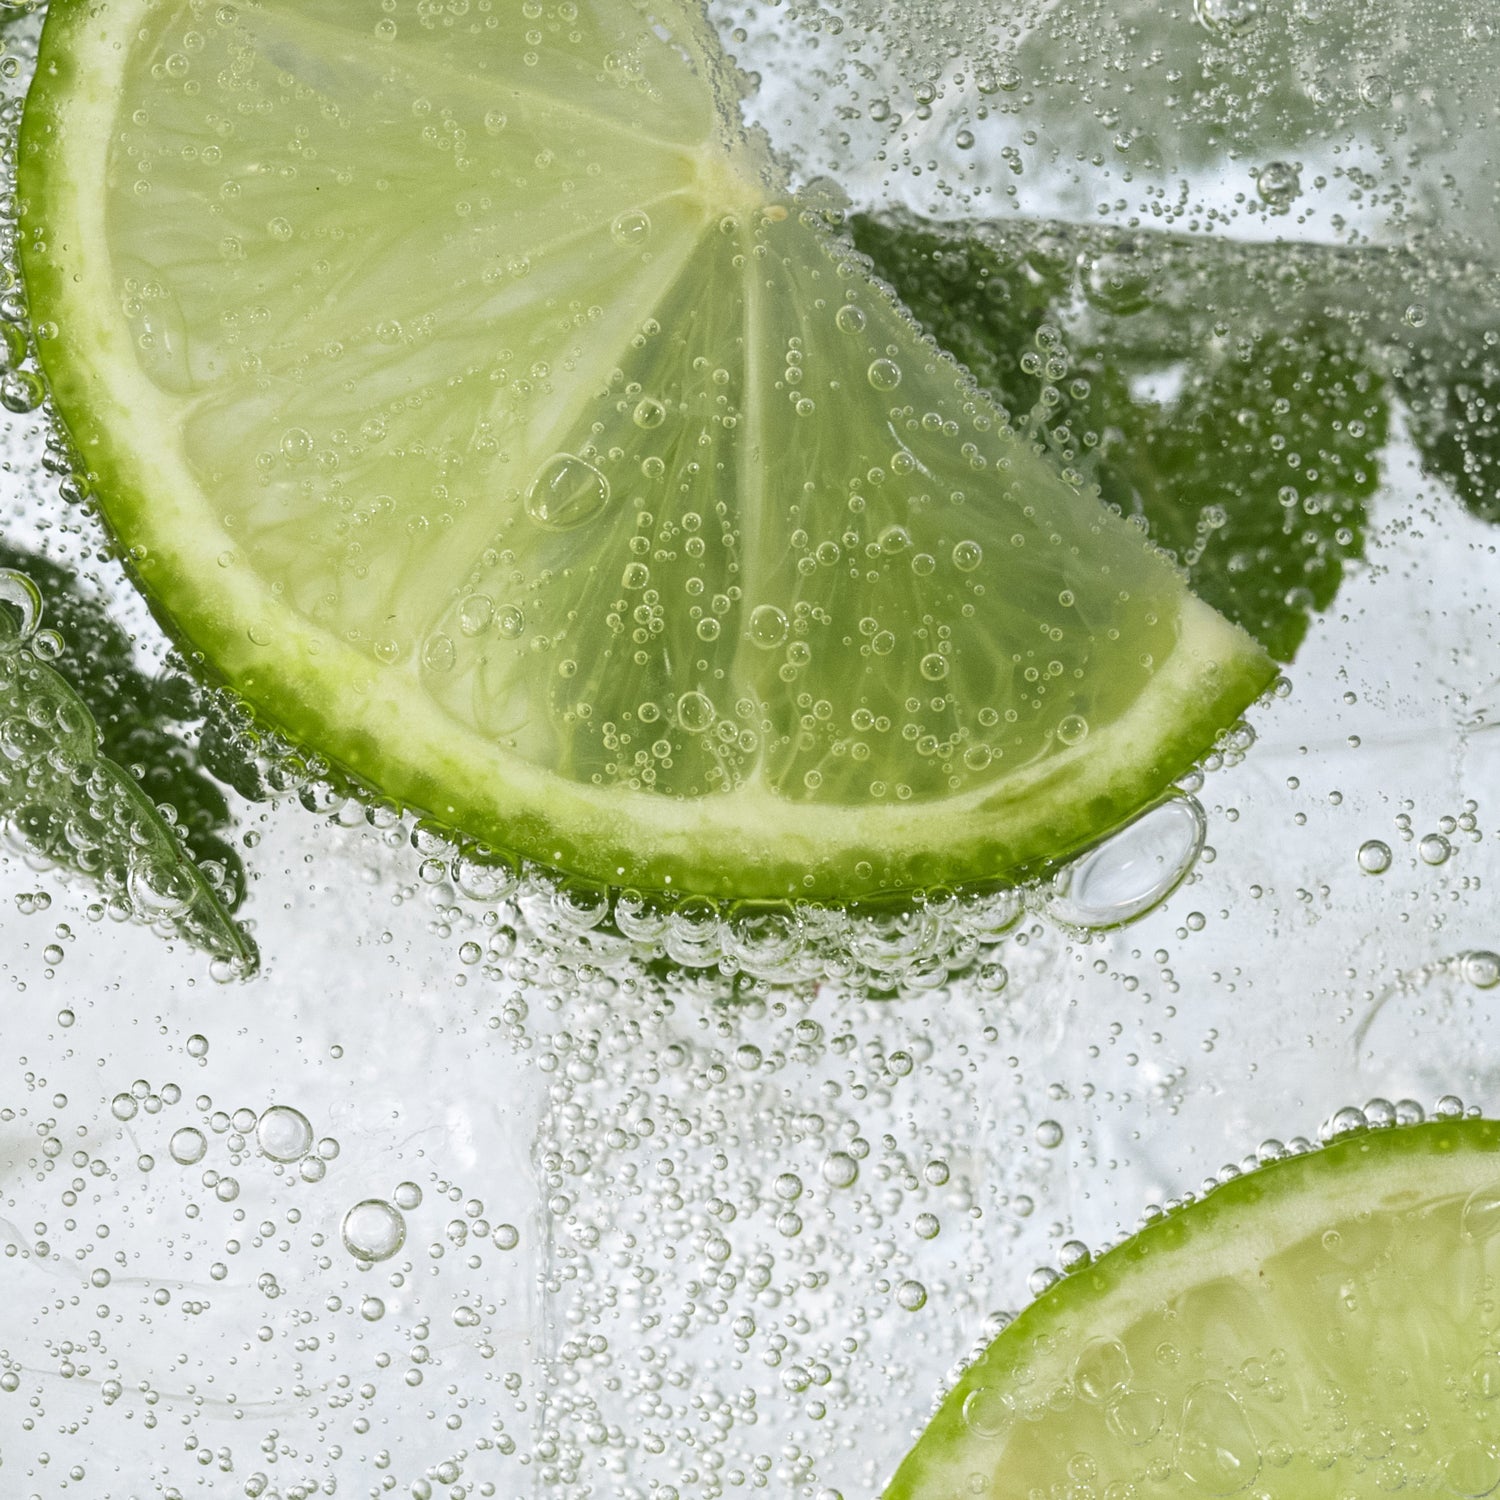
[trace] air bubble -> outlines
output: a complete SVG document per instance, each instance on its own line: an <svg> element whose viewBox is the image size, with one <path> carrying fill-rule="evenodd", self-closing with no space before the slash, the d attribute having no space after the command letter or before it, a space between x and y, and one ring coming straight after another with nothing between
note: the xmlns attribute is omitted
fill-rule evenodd
<svg viewBox="0 0 1500 1500"><path fill-rule="evenodd" d="M0 375L0 404L12 413L23 414L33 411L43 402L45 391L40 377L28 370L10 370Z"/></svg>
<svg viewBox="0 0 1500 1500"><path fill-rule="evenodd" d="M1084 279L1084 289L1090 301L1106 311L1117 314L1129 314L1146 306L1149 300L1151 267L1148 258L1131 248L1122 246L1101 252L1088 264Z"/></svg>
<svg viewBox="0 0 1500 1500"><path fill-rule="evenodd" d="M170 1138L168 1149L173 1160L182 1166L194 1165L203 1159L207 1150L206 1138L200 1130L190 1126L185 1126L175 1131Z"/></svg>
<svg viewBox="0 0 1500 1500"><path fill-rule="evenodd" d="M907 1279L900 1283L896 1292L896 1299L899 1306L908 1311L917 1311L924 1307L927 1301L927 1290L921 1282L913 1279Z"/></svg>
<svg viewBox="0 0 1500 1500"><path fill-rule="evenodd" d="M1466 1500L1474 1500L1491 1494L1500 1484L1500 1446L1487 1439L1475 1439L1450 1452L1441 1467L1447 1491Z"/></svg>
<svg viewBox="0 0 1500 1500"><path fill-rule="evenodd" d="M604 512L610 498L610 485L604 474L583 459L569 453L560 453L545 461L528 487L525 502L526 512L536 524L548 531L568 531L585 524Z"/></svg>
<svg viewBox="0 0 1500 1500"><path fill-rule="evenodd" d="M1392 862L1392 851L1386 843L1376 838L1364 842L1358 850L1357 861L1360 869L1366 874L1379 875L1389 870Z"/></svg>
<svg viewBox="0 0 1500 1500"><path fill-rule="evenodd" d="M1296 167L1287 162L1278 160L1267 163L1261 168L1256 178L1258 194L1273 209L1283 209L1299 196L1301 190L1300 175Z"/></svg>
<svg viewBox="0 0 1500 1500"><path fill-rule="evenodd" d="M825 1181L835 1188L847 1188L853 1185L859 1176L859 1166L855 1158L846 1152L839 1151L830 1154L822 1164L821 1173Z"/></svg>
<svg viewBox="0 0 1500 1500"><path fill-rule="evenodd" d="M1228 1388L1216 1382L1203 1382L1190 1392L1184 1404L1178 1450L1178 1463L1185 1478L1209 1495L1228 1496L1246 1488L1255 1480L1261 1465L1261 1450L1238 1399Z"/></svg>
<svg viewBox="0 0 1500 1500"><path fill-rule="evenodd" d="M461 632L467 637L476 637L485 631L493 620L494 610L493 600L485 594L472 594L465 597L459 605L458 621Z"/></svg>
<svg viewBox="0 0 1500 1500"><path fill-rule="evenodd" d="M169 855L154 856L141 851L130 862L127 877L127 886L131 903L137 912L148 921L171 919L184 915L194 903L198 888L192 868Z"/></svg>
<svg viewBox="0 0 1500 1500"><path fill-rule="evenodd" d="M774 650L786 643L790 628L788 619L782 610L773 605L762 604L750 612L747 627L747 638L756 646L764 650Z"/></svg>
<svg viewBox="0 0 1500 1500"><path fill-rule="evenodd" d="M1436 832L1423 836L1418 845L1418 854L1422 861L1431 866L1437 866L1446 862L1452 853L1452 847L1447 838Z"/></svg>
<svg viewBox="0 0 1500 1500"><path fill-rule="evenodd" d="M289 1106L273 1105L262 1113L256 1125L257 1142L263 1154L272 1160L283 1163L292 1163L301 1160L313 1146L314 1133L311 1124L301 1112Z"/></svg>
<svg viewBox="0 0 1500 1500"><path fill-rule="evenodd" d="M612 221L610 233L614 242L622 248L635 249L643 247L651 238L652 223L648 214L642 210L632 209L621 213Z"/></svg>
<svg viewBox="0 0 1500 1500"><path fill-rule="evenodd" d="M486 903L498 902L515 890L519 882L519 871L516 861L509 856L485 850L471 849L458 857L453 864L452 871L455 883L462 894L473 900Z"/></svg>
<svg viewBox="0 0 1500 1500"><path fill-rule="evenodd" d="M1013 1419L1014 1409L1011 1399L993 1388L978 1386L966 1396L961 1409L962 1419L966 1428L980 1438L993 1440L1002 1437L1008 1430Z"/></svg>
<svg viewBox="0 0 1500 1500"><path fill-rule="evenodd" d="M1074 1368L1074 1383L1078 1393L1085 1401L1104 1405L1129 1385L1132 1370L1128 1352L1117 1339L1099 1338L1090 1342L1081 1353Z"/></svg>
<svg viewBox="0 0 1500 1500"><path fill-rule="evenodd" d="M1500 1181L1488 1187L1475 1189L1465 1201L1460 1218L1460 1233L1465 1240L1480 1242L1490 1240L1500 1233Z"/></svg>
<svg viewBox="0 0 1500 1500"><path fill-rule="evenodd" d="M0 652L26 643L39 626L42 617L43 603L40 592L28 577L14 570L0 569L0 606L10 606L0 609Z"/></svg>
<svg viewBox="0 0 1500 1500"><path fill-rule="evenodd" d="M1112 1400L1106 1410L1106 1421L1111 1431L1127 1443L1137 1447L1147 1443L1160 1431L1166 1416L1165 1402L1154 1391L1124 1391Z"/></svg>
<svg viewBox="0 0 1500 1500"><path fill-rule="evenodd" d="M1256 20L1260 11L1258 0L1193 0L1193 11L1200 24L1211 33L1220 37L1229 37L1244 31Z"/></svg>
<svg viewBox="0 0 1500 1500"><path fill-rule="evenodd" d="M879 358L870 363L867 372L868 383L877 391L886 392L894 391L900 384L902 379L902 371L897 363L887 358Z"/></svg>
<svg viewBox="0 0 1500 1500"><path fill-rule="evenodd" d="M644 397L637 404L632 414L632 420L635 426L644 431L652 431L662 426L666 418L666 408L661 402L649 397Z"/></svg>
<svg viewBox="0 0 1500 1500"><path fill-rule="evenodd" d="M691 690L678 697L676 708L677 720L684 730L692 734L702 734L711 728L716 718L716 711L710 699L700 691Z"/></svg>
<svg viewBox="0 0 1500 1500"><path fill-rule="evenodd" d="M449 672L456 663L456 648L451 638L443 632L437 632L428 639L422 649L422 663L428 670L438 672Z"/></svg>
<svg viewBox="0 0 1500 1500"><path fill-rule="evenodd" d="M858 334L865 329L867 321L865 313L858 306L847 304L839 309L835 316L836 327L842 332L848 334Z"/></svg>
<svg viewBox="0 0 1500 1500"><path fill-rule="evenodd" d="M401 1249L405 1241L406 1229L404 1216L394 1205L384 1200L371 1198L360 1202L347 1211L341 1225L341 1236L345 1247L352 1256L363 1263L374 1263L389 1259Z"/></svg>
<svg viewBox="0 0 1500 1500"><path fill-rule="evenodd" d="M1055 876L1046 909L1055 920L1072 927L1100 931L1122 926L1143 916L1172 894L1191 870L1201 852L1206 832L1206 820L1198 800L1181 794L1156 805Z"/></svg>
<svg viewBox="0 0 1500 1500"><path fill-rule="evenodd" d="M1487 950L1475 950L1464 954L1460 961L1460 968L1463 978L1473 987L1484 990L1493 988L1500 983L1500 954Z"/></svg>

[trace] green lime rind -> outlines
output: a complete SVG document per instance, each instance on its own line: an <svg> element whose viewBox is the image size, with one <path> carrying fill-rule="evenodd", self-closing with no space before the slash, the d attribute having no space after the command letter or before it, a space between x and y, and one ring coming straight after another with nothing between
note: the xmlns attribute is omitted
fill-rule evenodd
<svg viewBox="0 0 1500 1500"><path fill-rule="evenodd" d="M1010 879L1067 858L1125 822L1202 756L1275 675L1265 653L1196 598L1125 522L1065 483L808 214L781 203L734 154L657 142L639 160L660 188L656 258L642 269L602 243L582 267L600 293L604 333L629 331L630 297L649 297L668 333L626 346L600 394L560 391L541 412L563 439L594 432L591 462L620 496L640 487L642 440L630 423L631 390L655 390L680 427L662 500L605 514L596 533L527 527L515 481L496 459L497 517L458 501L452 531L483 556L456 574L439 547L403 552L402 511L370 521L367 584L320 568L321 546L343 567L333 507L284 521L275 505L298 494L291 479L257 491L252 471L209 492L203 474L294 411L342 413L336 384L295 381L282 396L219 380L236 349L209 339L185 356L164 323L148 356L122 308L116 243L165 263L129 281L176 275L174 255L192 262L173 293L204 322L202 249L215 223L177 234L176 214L198 212L158 170L145 205L95 186L128 169L114 159L122 98L140 87L127 47L154 7L128 0L109 7L59 3L49 15L20 140L21 259L39 335L40 358L101 510L160 620L268 723L391 799L483 841L598 880L711 895L856 900L929 885ZM745 625L758 599L807 606L822 635L812 666L757 654ZM453 623L475 597L500 599L517 555L530 568L529 641L470 640ZM639 541L668 593L665 636L633 649L627 561ZM1031 658L1066 686L995 688L1030 715L991 756L969 721L995 682L1020 682ZM801 341L827 410L800 428L770 355ZM649 782L615 746L614 729L641 706L637 758L649 743L644 707L670 726ZM830 731L867 708L913 735L892 734L866 763ZM834 372L901 351L904 406ZM874 591L902 643L882 664L852 628ZM689 499L720 531L695 579L678 553ZM282 53L302 57L331 22L311 9L277 16ZM1024 541L1027 567L969 576L946 558L977 537L991 566ZM838 344L830 296L855 296L868 323L862 342ZM723 637L693 634L692 588L726 602ZM818 555L836 538L877 558L863 576L826 568ZM950 621L947 698L916 674ZM287 282L286 327L325 308L301 283ZM915 559L868 550L899 520L910 528ZM683 705L709 696L727 738L700 734ZM385 470L422 487L443 474L408 456ZM692 100L677 101L672 139L700 139ZM723 486L699 479L693 434L706 439ZM1077 615L1036 645L1062 590ZM893 454L928 486L920 496L886 472ZM696 374L726 348L740 353L713 383ZM736 437L714 427L726 398L740 407ZM738 505L736 525L711 520L727 489ZM939 558L932 582L911 573L928 547ZM299 200L306 214L331 213L332 177L321 200ZM391 659L377 656L386 620L394 621ZM136 113L176 109L167 89ZM801 494L822 463L836 482ZM864 512L857 544L847 542L855 499ZM1075 741L1056 728L1082 718L1088 733Z"/></svg>
<svg viewBox="0 0 1500 1500"><path fill-rule="evenodd" d="M1491 1288L1500 1264L1500 1122L1468 1118L1357 1132L1310 1153L1278 1159L1167 1213L1040 1296L962 1374L884 1492L884 1500L986 1500L1060 1493L1084 1476L1097 1492L1163 1496L1250 1493L1309 1500L1375 1491L1482 1494L1500 1479L1488 1398L1500 1391ZM1489 1483L1462 1488L1474 1472Z"/></svg>

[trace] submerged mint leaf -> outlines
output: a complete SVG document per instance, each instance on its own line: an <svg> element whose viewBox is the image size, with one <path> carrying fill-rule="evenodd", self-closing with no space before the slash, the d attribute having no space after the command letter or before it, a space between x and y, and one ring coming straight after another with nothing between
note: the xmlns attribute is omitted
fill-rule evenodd
<svg viewBox="0 0 1500 1500"><path fill-rule="evenodd" d="M1204 362L1186 372L1180 392L1153 412L1142 412L1141 439L1120 441L1106 458L1105 488L1130 486L1130 492L1110 496L1146 517L1152 537L1179 557L1199 594L1257 637L1278 660L1290 661L1304 638L1311 615L1331 606L1350 562L1364 556L1365 502L1378 485L1377 453L1388 435L1388 407L1384 381L1341 347L1330 329L1303 327L1293 334L1249 340L1222 361Z"/></svg>
<svg viewBox="0 0 1500 1500"><path fill-rule="evenodd" d="M1500 522L1500 319L1491 305L1488 318L1469 321L1465 326L1444 328L1439 338L1418 344L1401 367L1403 391L1411 411L1411 430L1426 474L1447 484L1465 507L1478 518L1491 523Z"/></svg>
<svg viewBox="0 0 1500 1500"><path fill-rule="evenodd" d="M147 922L162 924L245 974L258 962L253 943L231 914L243 893L243 869L221 832L228 820L228 806L173 728L197 712L197 692L184 677L148 677L134 665L125 634L77 590L67 572L37 557L0 544L0 755L0 820L33 853L83 875L106 897ZM69 680L53 662L65 647L55 623L67 631Z"/></svg>
<svg viewBox="0 0 1500 1500"><path fill-rule="evenodd" d="M1365 503L1379 482L1379 454L1389 434L1389 388L1355 318L1299 292L1306 279L1302 253L1275 256L1276 246L1228 247L1047 225L951 227L860 215L852 223L855 241L935 340L967 366L977 382L1079 482L1096 484L1106 499L1144 521L1153 539L1177 558L1198 594L1252 634L1280 661L1292 659L1314 613L1331 605L1346 569L1364 555Z"/></svg>

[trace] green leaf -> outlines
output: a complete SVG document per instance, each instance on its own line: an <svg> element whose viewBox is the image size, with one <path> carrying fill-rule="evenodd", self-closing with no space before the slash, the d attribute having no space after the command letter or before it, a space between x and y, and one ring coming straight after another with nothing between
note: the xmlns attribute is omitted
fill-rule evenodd
<svg viewBox="0 0 1500 1500"><path fill-rule="evenodd" d="M148 676L133 661L129 638L63 569L0 540L0 817L33 853L82 874L103 896L144 919L165 926L246 974L256 966L255 946L231 914L244 893L241 861L225 839L230 812L221 792L201 768L184 728L204 712L197 688L179 673ZM54 662L67 643L66 675Z"/></svg>
<svg viewBox="0 0 1500 1500"><path fill-rule="evenodd" d="M1154 541L1182 564L1197 594L1254 635L1279 661L1291 661L1314 613L1330 606L1347 569L1364 555L1365 503L1379 483L1379 454L1389 434L1389 386L1356 320L1297 291L1302 255L1272 246L1233 247L1049 225L939 227L906 218L857 217L853 237L927 330L1080 484L1093 484L1123 512L1141 517Z"/></svg>

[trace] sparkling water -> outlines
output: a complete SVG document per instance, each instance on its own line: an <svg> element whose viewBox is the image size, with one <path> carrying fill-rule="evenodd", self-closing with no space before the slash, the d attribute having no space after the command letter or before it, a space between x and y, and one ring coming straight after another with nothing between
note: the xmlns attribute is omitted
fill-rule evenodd
<svg viewBox="0 0 1500 1500"><path fill-rule="evenodd" d="M49 441L13 288L6 294L0 627L86 696L129 783L174 809L202 889L160 863L59 864L10 803L0 864L0 1491L13 1496L601 1496L663 1500L748 1493L849 1500L879 1492L952 1372L1020 1306L1158 1206L1303 1137L1498 1103L1496 859L1500 641L1492 187L1481 167L1495 37L1478 7L1402 8L1397 21L1335 4L1017 8L781 4L715 4L728 46L760 82L746 106L924 317L992 285L1023 345L960 351L1059 456L1172 545L1202 593L1283 642L1287 679L1171 798L1071 868L1018 893L933 892L878 917L811 907L656 903L476 854L384 803L357 800L193 680L131 590ZM533 497L551 523L598 503L594 478L559 468ZM30 31L6 33L5 89L23 87ZM206 889L242 923L242 951L209 920ZM1222 372L1274 373L1257 389Z"/></svg>

